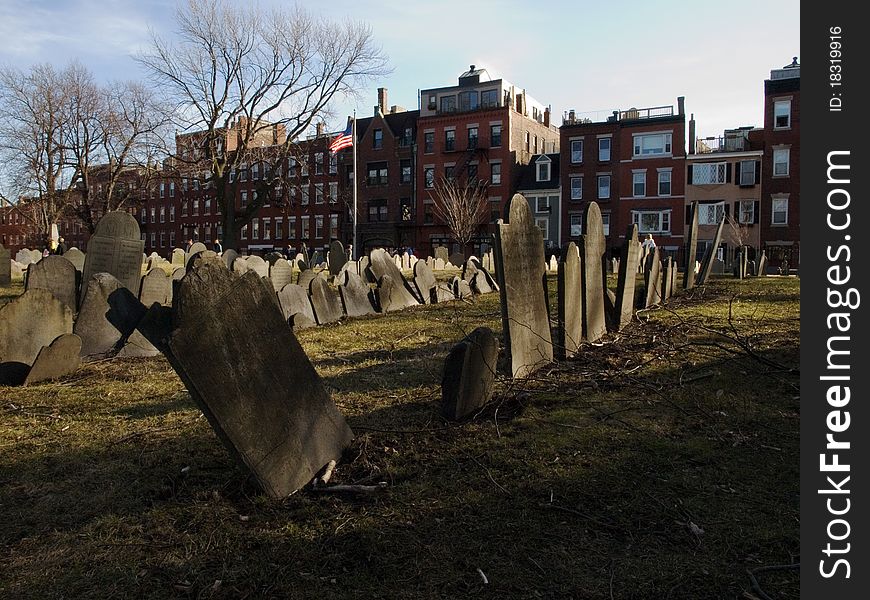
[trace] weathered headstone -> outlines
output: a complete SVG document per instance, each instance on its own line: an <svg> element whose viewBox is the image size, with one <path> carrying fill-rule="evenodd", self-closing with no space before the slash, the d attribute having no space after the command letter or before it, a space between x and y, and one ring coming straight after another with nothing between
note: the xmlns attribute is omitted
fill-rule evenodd
<svg viewBox="0 0 870 600"><path fill-rule="evenodd" d="M436 303L441 303L456 300L456 296L454 292L452 283L446 282L438 282L435 288L435 293Z"/></svg>
<svg viewBox="0 0 870 600"><path fill-rule="evenodd" d="M440 258L435 258L434 262L434 266L433 270L443 271L446 267L446 261L439 257Z"/></svg>
<svg viewBox="0 0 870 600"><path fill-rule="evenodd" d="M582 285L582 269L579 252L575 243L571 242L563 249L557 270L557 328L556 353L562 359L574 356L579 349L583 334Z"/></svg>
<svg viewBox="0 0 870 600"><path fill-rule="evenodd" d="M453 291L456 299L471 299L473 296L473 291L468 281L464 280L457 276L453 277Z"/></svg>
<svg viewBox="0 0 870 600"><path fill-rule="evenodd" d="M616 331L620 331L632 320L634 313L634 307L635 287L638 268L637 264L640 258L641 248L638 242L638 226L634 224L628 228L621 252L614 312L614 326Z"/></svg>
<svg viewBox="0 0 870 600"><path fill-rule="evenodd" d="M204 243L200 242L195 242L191 247L185 254L185 266L190 266L190 260L199 253L204 252L208 249Z"/></svg>
<svg viewBox="0 0 870 600"><path fill-rule="evenodd" d="M234 249L225 249L221 255L227 268L231 271L233 271L233 266L235 261L239 256L238 252Z"/></svg>
<svg viewBox="0 0 870 600"><path fill-rule="evenodd" d="M498 342L492 331L485 327L480 327L471 332L452 349L446 358L442 380L442 415L449 420L460 420L475 412L490 400L493 391L498 353Z"/></svg>
<svg viewBox="0 0 870 600"><path fill-rule="evenodd" d="M713 264L716 258L721 240L723 228L725 223L725 218L723 217L718 226L712 244L707 248L702 261L701 270L697 277L696 285L704 285L713 269Z"/></svg>
<svg viewBox="0 0 870 600"><path fill-rule="evenodd" d="M582 263L583 313L583 334L586 341L594 342L601 338L606 332L606 325L604 305L604 291L606 287L606 275L603 264L605 252L605 238L602 218L599 206L593 201L587 205L584 215L582 225L583 233L580 249Z"/></svg>
<svg viewBox="0 0 870 600"><path fill-rule="evenodd" d="M470 283L474 276L482 267L481 263L477 257L471 256L463 263L461 277Z"/></svg>
<svg viewBox="0 0 870 600"><path fill-rule="evenodd" d="M265 254L265 256L263 257L270 267L274 265L277 261L283 259L282 253L276 251L272 251Z"/></svg>
<svg viewBox="0 0 870 600"><path fill-rule="evenodd" d="M477 294L486 294L494 292L496 290L491 283L493 283L487 272L481 269L475 273L469 284L473 292Z"/></svg>
<svg viewBox="0 0 870 600"><path fill-rule="evenodd" d="M649 253L647 257L645 271L645 283L644 308L648 308L660 304L662 300L662 292L661 287L662 283L661 262L659 248L655 246Z"/></svg>
<svg viewBox="0 0 870 600"><path fill-rule="evenodd" d="M414 284L419 297L423 299L426 304L437 302L437 298L434 289L437 283L433 273L426 262L422 261L418 261L414 266Z"/></svg>
<svg viewBox="0 0 870 600"><path fill-rule="evenodd" d="M372 301L372 293L371 289L362 279L358 274L350 270L344 270L340 276L342 279L339 284L338 288L345 313L350 317L357 317L369 315L375 313L374 307Z"/></svg>
<svg viewBox="0 0 870 600"><path fill-rule="evenodd" d="M358 274L364 279L367 277L366 272L367 274L367 269L370 263L370 260L368 256L361 256L357 262L358 266Z"/></svg>
<svg viewBox="0 0 870 600"><path fill-rule="evenodd" d="M15 260L25 266L30 264L33 260L33 256L29 248L23 248L16 253Z"/></svg>
<svg viewBox="0 0 870 600"><path fill-rule="evenodd" d="M62 256L73 264L77 271L82 272L86 258L86 254L74 246L65 252Z"/></svg>
<svg viewBox="0 0 870 600"><path fill-rule="evenodd" d="M154 302L166 306L171 305L172 293L172 284L173 278L169 277L161 268L152 269L142 276L138 297L140 302L147 308L151 306Z"/></svg>
<svg viewBox="0 0 870 600"><path fill-rule="evenodd" d="M465 255L461 252L457 252L450 254L448 262L452 264L453 267L457 268L461 268L465 261Z"/></svg>
<svg viewBox="0 0 870 600"><path fill-rule="evenodd" d="M0 285L9 285L11 282L11 252L0 243Z"/></svg>
<svg viewBox="0 0 870 600"><path fill-rule="evenodd" d="M371 251L368 269L369 280L373 282L378 282L379 286L383 276L389 275L391 283L390 294L394 297L390 304L397 306L406 306L406 296L414 298L416 303L422 302L422 298L416 298L415 292L407 282L402 273L395 263L384 250L379 249ZM403 287L407 294L401 294L397 287Z"/></svg>
<svg viewBox="0 0 870 600"><path fill-rule="evenodd" d="M694 269L697 258L698 226L698 202L692 202L687 209L689 212L688 227L686 228L685 267L683 282L683 289L692 289L695 284L695 273Z"/></svg>
<svg viewBox="0 0 870 600"><path fill-rule="evenodd" d="M558 270L559 261L554 253L550 258L548 264L548 270L552 272L557 272Z"/></svg>
<svg viewBox="0 0 870 600"><path fill-rule="evenodd" d="M124 287L135 295L138 291L140 281L144 240L140 239L140 232L138 223L128 212L114 211L108 213L99 220L94 233L90 238L87 246L88 250L82 274L80 298L84 298L89 282L96 273L109 273Z"/></svg>
<svg viewBox="0 0 870 600"><path fill-rule="evenodd" d="M766 251L762 251L758 263L757 272L759 277L767 277L767 262Z"/></svg>
<svg viewBox="0 0 870 600"><path fill-rule="evenodd" d="M420 301L406 288L404 278L399 279L395 279L390 275L386 274L381 277L376 292L379 307L382 312L389 312L412 306L418 305Z"/></svg>
<svg viewBox="0 0 870 600"><path fill-rule="evenodd" d="M41 349L26 377L23 385L28 385L56 379L72 373L78 368L81 362L80 352L81 346L81 340L76 334L67 333L59 336L50 344Z"/></svg>
<svg viewBox="0 0 870 600"><path fill-rule="evenodd" d="M185 260L186 254L184 250L180 248L174 248L171 253L171 264L177 266L185 266L186 262Z"/></svg>
<svg viewBox="0 0 870 600"><path fill-rule="evenodd" d="M69 306L55 297L51 292L43 289L31 289L0 307L0 384L18 385L23 382L30 368L43 347L51 344L59 336L73 331L73 313Z"/></svg>
<svg viewBox="0 0 870 600"><path fill-rule="evenodd" d="M341 300L338 291L334 289L321 277L316 277L309 282L309 293L315 316L317 323L321 325L339 321L343 315Z"/></svg>
<svg viewBox="0 0 870 600"><path fill-rule="evenodd" d="M408 253L401 253L401 268L406 271L411 269L411 265L410 256Z"/></svg>
<svg viewBox="0 0 870 600"><path fill-rule="evenodd" d="M269 273L269 264L262 257L255 255L250 255L244 259L249 270L254 271L259 277L267 277Z"/></svg>
<svg viewBox="0 0 870 600"><path fill-rule="evenodd" d="M329 270L331 275L336 276L344 266L348 259L344 246L340 241L335 240L330 244L328 256Z"/></svg>
<svg viewBox="0 0 870 600"><path fill-rule="evenodd" d="M322 273L313 269L307 269L300 272L296 283L304 289L309 289L309 285L311 281L315 278L319 278L323 279Z"/></svg>
<svg viewBox="0 0 870 600"><path fill-rule="evenodd" d="M224 268L207 263L188 274L182 282L173 318L174 330L170 338L167 357L219 436L233 455L248 469L265 492L277 499L286 497L306 484L329 461L338 459L353 435L291 329L286 326L274 293L269 284L251 272L236 278Z"/></svg>
<svg viewBox="0 0 870 600"><path fill-rule="evenodd" d="M292 281L293 271L289 262L283 258L279 258L269 267L269 277L276 292Z"/></svg>
<svg viewBox="0 0 870 600"><path fill-rule="evenodd" d="M285 321L292 326L293 330L298 330L316 326L316 322L310 299L306 289L301 286L294 284L287 284L277 294L279 302Z"/></svg>
<svg viewBox="0 0 870 600"><path fill-rule="evenodd" d="M545 274L541 258L543 254L543 236L541 230L534 223L527 200L520 193L512 197L509 212L510 223L498 224L496 232L495 256L500 290L501 308L505 346L511 356L511 370L513 377L525 377L553 360L553 350L546 299Z"/></svg>
<svg viewBox="0 0 870 600"><path fill-rule="evenodd" d="M84 285L86 289L75 325L74 331L82 340L82 358L93 360L113 355L121 348L126 340L133 332L146 310L136 297L113 276L103 272L98 272Z"/></svg>
<svg viewBox="0 0 870 600"><path fill-rule="evenodd" d="M449 249L445 246L437 246L434 250L435 254L434 255L435 260L441 258L442 264L449 262Z"/></svg>
<svg viewBox="0 0 870 600"><path fill-rule="evenodd" d="M51 255L42 259L37 263L33 263L29 266L26 285L26 289L45 289L67 305L75 312L76 308L77 274L75 267L61 256Z"/></svg>
<svg viewBox="0 0 870 600"><path fill-rule="evenodd" d="M667 256L664 261L664 270L662 278L662 292L661 299L663 303L667 302L670 298L672 291L673 278L674 264L671 256Z"/></svg>

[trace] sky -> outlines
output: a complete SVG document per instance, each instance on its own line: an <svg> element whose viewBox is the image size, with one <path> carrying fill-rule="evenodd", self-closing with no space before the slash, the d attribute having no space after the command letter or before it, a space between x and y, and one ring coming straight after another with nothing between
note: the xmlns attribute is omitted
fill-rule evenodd
<svg viewBox="0 0 870 600"><path fill-rule="evenodd" d="M565 111L609 113L618 109L676 105L677 96L685 96L686 112L695 114L698 137L718 136L727 128L763 124L763 82L773 69L789 64L794 56L800 57L799 0L732 0L727 3L659 1L563 1L537 2L506 0L332 0L299 3L310 11L333 20L350 20L368 22L392 69L388 75L359 92L359 100L340 99L332 109L339 116L356 109L358 116L371 116L379 86L388 88L388 104L417 109L417 89L455 85L459 74L473 64L510 81L543 104L551 106L556 126ZM59 67L76 58L103 81L141 79L146 76L132 56L149 44L149 28L171 38L176 0L0 0L0 64L26 69L34 63L49 62ZM327 123L333 131L343 129L344 116ZM259 0L261 6L285 1Z"/></svg>

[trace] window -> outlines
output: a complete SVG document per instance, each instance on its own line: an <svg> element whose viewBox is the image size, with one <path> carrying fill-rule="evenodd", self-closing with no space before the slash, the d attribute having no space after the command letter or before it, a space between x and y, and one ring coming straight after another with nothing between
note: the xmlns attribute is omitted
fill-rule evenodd
<svg viewBox="0 0 870 600"><path fill-rule="evenodd" d="M430 188L430 189L434 187L434 167L426 167L424 170L424 184L425 188Z"/></svg>
<svg viewBox="0 0 870 600"><path fill-rule="evenodd" d="M165 195L165 183L161 182L159 185L159 197L164 199Z"/></svg>
<svg viewBox="0 0 870 600"><path fill-rule="evenodd" d="M150 235L150 246L155 248L156 244L156 232L151 232Z"/></svg>
<svg viewBox="0 0 870 600"><path fill-rule="evenodd" d="M288 224L287 233L288 239L297 239L296 229L297 229L296 223L297 219L296 216L289 216L288 219Z"/></svg>
<svg viewBox="0 0 870 600"><path fill-rule="evenodd" d="M445 151L453 151L455 148L455 130L445 130Z"/></svg>
<svg viewBox="0 0 870 600"><path fill-rule="evenodd" d="M598 160L601 162L605 162L610 161L611 153L611 137L607 137L603 138L598 138Z"/></svg>
<svg viewBox="0 0 870 600"><path fill-rule="evenodd" d="M601 217L602 217L603 233L605 236L609 236L610 222L610 216L611 216L609 212L602 212Z"/></svg>
<svg viewBox="0 0 870 600"><path fill-rule="evenodd" d="M528 152L530 151L530 134L527 130L525 133L525 151Z"/></svg>
<svg viewBox="0 0 870 600"><path fill-rule="evenodd" d="M790 148L778 148L773 150L773 175L778 176L785 177L789 175L789 168Z"/></svg>
<svg viewBox="0 0 870 600"><path fill-rule="evenodd" d="M253 218L251 224L251 228L252 234L251 236L253 240L258 240L260 235L260 226L259 219Z"/></svg>
<svg viewBox="0 0 870 600"><path fill-rule="evenodd" d="M147 223L147 209L143 207L141 210L141 215L140 222L143 224ZM14 213L15 218L16 216L16 222L17 220L17 213Z"/></svg>
<svg viewBox="0 0 870 600"><path fill-rule="evenodd" d="M338 223L338 214L332 214L329 219L330 225L330 238L335 239L339 238Z"/></svg>
<svg viewBox="0 0 870 600"><path fill-rule="evenodd" d="M301 216L301 229L302 227L301 235L301 239L310 239L310 216Z"/></svg>
<svg viewBox="0 0 870 600"><path fill-rule="evenodd" d="M309 204L309 186L304 184L301 188L301 199L300 201L301 205L306 206Z"/></svg>
<svg viewBox="0 0 870 600"><path fill-rule="evenodd" d="M294 177L296 176L296 172L297 160L294 158L288 158L288 176Z"/></svg>
<svg viewBox="0 0 870 600"><path fill-rule="evenodd" d="M337 153L330 153L329 158L329 174L337 174Z"/></svg>
<svg viewBox="0 0 870 600"><path fill-rule="evenodd" d="M790 127L791 100L780 100L774 102L774 129L784 129Z"/></svg>
<svg viewBox="0 0 870 600"><path fill-rule="evenodd" d="M371 186L374 185L386 185L388 180L388 170L386 162L380 162L378 163L369 163L367 168L368 172L367 184Z"/></svg>
<svg viewBox="0 0 870 600"><path fill-rule="evenodd" d="M632 215L633 223L638 225L638 229L639 233L670 233L670 210L664 211L632 211Z"/></svg>
<svg viewBox="0 0 870 600"><path fill-rule="evenodd" d="M400 184L410 184L412 175L411 162L409 159L401 159L400 162Z"/></svg>
<svg viewBox="0 0 870 600"><path fill-rule="evenodd" d="M253 163L251 169L251 179L254 180L258 180L260 177L260 167L259 163Z"/></svg>
<svg viewBox="0 0 870 600"><path fill-rule="evenodd" d="M169 235L169 247L175 247L175 232L170 230Z"/></svg>
<svg viewBox="0 0 870 600"><path fill-rule="evenodd" d="M536 181L541 182L550 180L550 169L551 165L549 160L539 160L536 164Z"/></svg>
<svg viewBox="0 0 870 600"><path fill-rule="evenodd" d="M498 104L498 89L493 89L491 90L485 90L480 93L480 106L483 108L487 108L496 107Z"/></svg>
<svg viewBox="0 0 870 600"><path fill-rule="evenodd" d="M434 132L424 132L424 153L432 153L434 150Z"/></svg>
<svg viewBox="0 0 870 600"><path fill-rule="evenodd" d="M751 199L747 200L739 200L739 224L752 224L756 222L755 213L755 201Z"/></svg>
<svg viewBox="0 0 870 600"><path fill-rule="evenodd" d="M400 146L405 147L412 145L413 135L413 129L407 126L404 130L403 135L400 139L399 144Z"/></svg>
<svg viewBox="0 0 870 600"><path fill-rule="evenodd" d="M324 188L322 183L315 183L315 204L324 204Z"/></svg>
<svg viewBox="0 0 870 600"><path fill-rule="evenodd" d="M491 163L491 184L497 185L501 183L501 163Z"/></svg>
<svg viewBox="0 0 870 600"><path fill-rule="evenodd" d="M411 201L410 198L401 198L400 203L401 217L402 221L413 221Z"/></svg>
<svg viewBox="0 0 870 600"><path fill-rule="evenodd" d="M467 129L468 141L468 149L473 149L477 148L478 142L478 127L471 127Z"/></svg>
<svg viewBox="0 0 870 600"><path fill-rule="evenodd" d="M467 91L459 93L459 109L463 111L476 110L478 107L478 91Z"/></svg>
<svg viewBox="0 0 870 600"><path fill-rule="evenodd" d="M470 183L476 182L478 175L478 164L469 164L467 167L467 181Z"/></svg>
<svg viewBox="0 0 870 600"><path fill-rule="evenodd" d="M713 203L702 204L698 205L699 215L698 221L699 225L717 225L721 222L725 215L725 201Z"/></svg>
<svg viewBox="0 0 870 600"><path fill-rule="evenodd" d="M502 136L502 125L491 125L490 130L490 142L492 147L500 147L502 144L501 138Z"/></svg>
<svg viewBox="0 0 870 600"><path fill-rule="evenodd" d="M691 183L694 185L699 185L722 184L726 182L726 163L705 163L695 164L691 166L692 170L692 178Z"/></svg>
<svg viewBox="0 0 870 600"><path fill-rule="evenodd" d="M572 176L570 179L570 196L571 200L582 200L583 176Z"/></svg>
<svg viewBox="0 0 870 600"><path fill-rule="evenodd" d="M159 238L160 246L161 247L165 247L165 232L161 230Z"/></svg>
<svg viewBox="0 0 870 600"><path fill-rule="evenodd" d="M430 224L434 223L434 218L433 205L428 203L424 205L424 224Z"/></svg>
<svg viewBox="0 0 870 600"><path fill-rule="evenodd" d="M739 185L744 186L748 186L755 185L756 163L754 160L744 160L739 162Z"/></svg>
<svg viewBox="0 0 870 600"><path fill-rule="evenodd" d="M788 197L783 198L773 198L772 203L772 225L787 225L788 221Z"/></svg>
<svg viewBox="0 0 870 600"><path fill-rule="evenodd" d="M160 210L159 214L160 222L161 223L165 223L165 207L160 206Z"/></svg>
<svg viewBox="0 0 870 600"><path fill-rule="evenodd" d="M374 129L373 134L373 149L381 149L383 146L383 129Z"/></svg>
<svg viewBox="0 0 870 600"><path fill-rule="evenodd" d="M456 112L456 96L452 95L441 97L441 112Z"/></svg>
<svg viewBox="0 0 870 600"><path fill-rule="evenodd" d="M175 183L170 181L169 186L169 197L175 197Z"/></svg>
<svg viewBox="0 0 870 600"><path fill-rule="evenodd" d="M181 216L183 217L188 215L188 200L183 200L181 206Z"/></svg>
<svg viewBox="0 0 870 600"><path fill-rule="evenodd" d="M597 177L598 191L598 199L610 199L610 175L600 175Z"/></svg>
<svg viewBox="0 0 870 600"><path fill-rule="evenodd" d="M671 196L671 180L672 172L669 170L659 170L658 173L658 196Z"/></svg>
<svg viewBox="0 0 870 600"><path fill-rule="evenodd" d="M322 215L316 215L315 218L315 231L314 238L319 239L323 238L323 234L324 218Z"/></svg>
<svg viewBox="0 0 870 600"><path fill-rule="evenodd" d="M248 202L248 191L241 191L240 196L240 206L243 208L247 206Z"/></svg>
<svg viewBox="0 0 870 600"><path fill-rule="evenodd" d="M204 214L206 215L210 215L211 213L211 198L206 198L204 202Z"/></svg>
<svg viewBox="0 0 870 600"><path fill-rule="evenodd" d="M338 182L329 182L329 202L332 204L336 204L338 197Z"/></svg>
<svg viewBox="0 0 870 600"><path fill-rule="evenodd" d="M283 225L283 221L280 217L275 220L275 239L284 239Z"/></svg>
<svg viewBox="0 0 870 600"><path fill-rule="evenodd" d="M369 214L368 218L370 222L387 221L388 216L386 200L374 200L369 202L369 206L368 208Z"/></svg>
<svg viewBox="0 0 870 600"><path fill-rule="evenodd" d="M644 156L670 154L672 137L671 133L661 133L657 134L634 135L634 156Z"/></svg>
<svg viewBox="0 0 870 600"><path fill-rule="evenodd" d="M239 166L239 181L246 181L248 178L248 164L244 164Z"/></svg>
<svg viewBox="0 0 870 600"><path fill-rule="evenodd" d="M306 157L300 164L300 175L304 177L304 176L308 176L309 172L309 167L308 158Z"/></svg>
<svg viewBox="0 0 870 600"><path fill-rule="evenodd" d="M541 230L544 242L548 241L549 218L545 217L539 217L535 219L535 223L537 227Z"/></svg>
<svg viewBox="0 0 870 600"><path fill-rule="evenodd" d="M267 218L263 218L263 240L271 240L271 220Z"/></svg>
<svg viewBox="0 0 870 600"><path fill-rule="evenodd" d="M570 140L571 156L571 163L582 163L583 159L583 140Z"/></svg>
<svg viewBox="0 0 870 600"><path fill-rule="evenodd" d="M314 157L315 165L314 163L315 171L315 175L323 175L323 153L317 152L319 153L315 153L315 159Z"/></svg>
<svg viewBox="0 0 870 600"><path fill-rule="evenodd" d="M646 194L646 174L645 170L640 172L633 172L632 177L633 181L633 185L632 192L633 197L644 197Z"/></svg>
<svg viewBox="0 0 870 600"><path fill-rule="evenodd" d="M582 235L582 213L569 213L569 225L570 229L569 232L570 237L576 238Z"/></svg>
<svg viewBox="0 0 870 600"><path fill-rule="evenodd" d="M541 196L536 198L536 212L541 213L550 212L550 206L549 197L545 196Z"/></svg>
<svg viewBox="0 0 870 600"><path fill-rule="evenodd" d="M155 207L151 207L150 212L150 223L155 223L156 221L156 211Z"/></svg>
<svg viewBox="0 0 870 600"><path fill-rule="evenodd" d="M242 227L241 232L241 239L246 240L248 239L248 226L247 224Z"/></svg>
<svg viewBox="0 0 870 600"><path fill-rule="evenodd" d="M455 165L451 164L452 165L445 165L444 179L452 181L455 179Z"/></svg>
<svg viewBox="0 0 870 600"><path fill-rule="evenodd" d="M169 209L169 222L174 224L175 220L175 206L171 205Z"/></svg>

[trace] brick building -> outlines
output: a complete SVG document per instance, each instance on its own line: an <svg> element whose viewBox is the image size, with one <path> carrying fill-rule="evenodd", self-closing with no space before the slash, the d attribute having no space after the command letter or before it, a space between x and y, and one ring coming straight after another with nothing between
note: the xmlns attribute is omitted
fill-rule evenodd
<svg viewBox="0 0 870 600"><path fill-rule="evenodd" d="M24 213L25 207L15 204L0 203L0 243L10 252L13 259L16 253L23 248L38 249L44 245L45 241L33 233L34 228L29 225Z"/></svg>
<svg viewBox="0 0 870 600"><path fill-rule="evenodd" d="M417 126L416 213L414 217L417 230L416 244L421 254L433 254L436 245L454 245L447 227L436 218L432 193L437 178L452 178L462 183L487 182L490 223L481 225L479 233L471 243L476 254L489 245L496 220L505 215L507 205L522 173L521 167L528 164L535 154L558 152L559 133L550 123L550 109L504 79L492 79L485 69L477 69L473 64L470 69L459 76L457 85L425 89L420 92L420 111Z"/></svg>
<svg viewBox="0 0 870 600"><path fill-rule="evenodd" d="M560 129L562 209L562 235L564 241L575 240L582 225L582 215L586 204L594 200L600 205L608 248L613 256L618 255L627 227L633 223L638 223L640 235L652 234L658 246L667 253L677 257L683 244L685 188L685 117L683 97L679 97L677 111L671 106L666 106L616 111L602 120L579 116L572 111L566 116Z"/></svg>

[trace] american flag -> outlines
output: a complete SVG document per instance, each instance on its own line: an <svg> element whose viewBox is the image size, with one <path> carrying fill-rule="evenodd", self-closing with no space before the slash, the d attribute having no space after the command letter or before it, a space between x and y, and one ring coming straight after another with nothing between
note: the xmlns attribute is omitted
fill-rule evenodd
<svg viewBox="0 0 870 600"><path fill-rule="evenodd" d="M353 144L352 134L353 130L353 124L350 118L345 131L332 140L329 147L330 153L336 153L344 148L351 147Z"/></svg>

